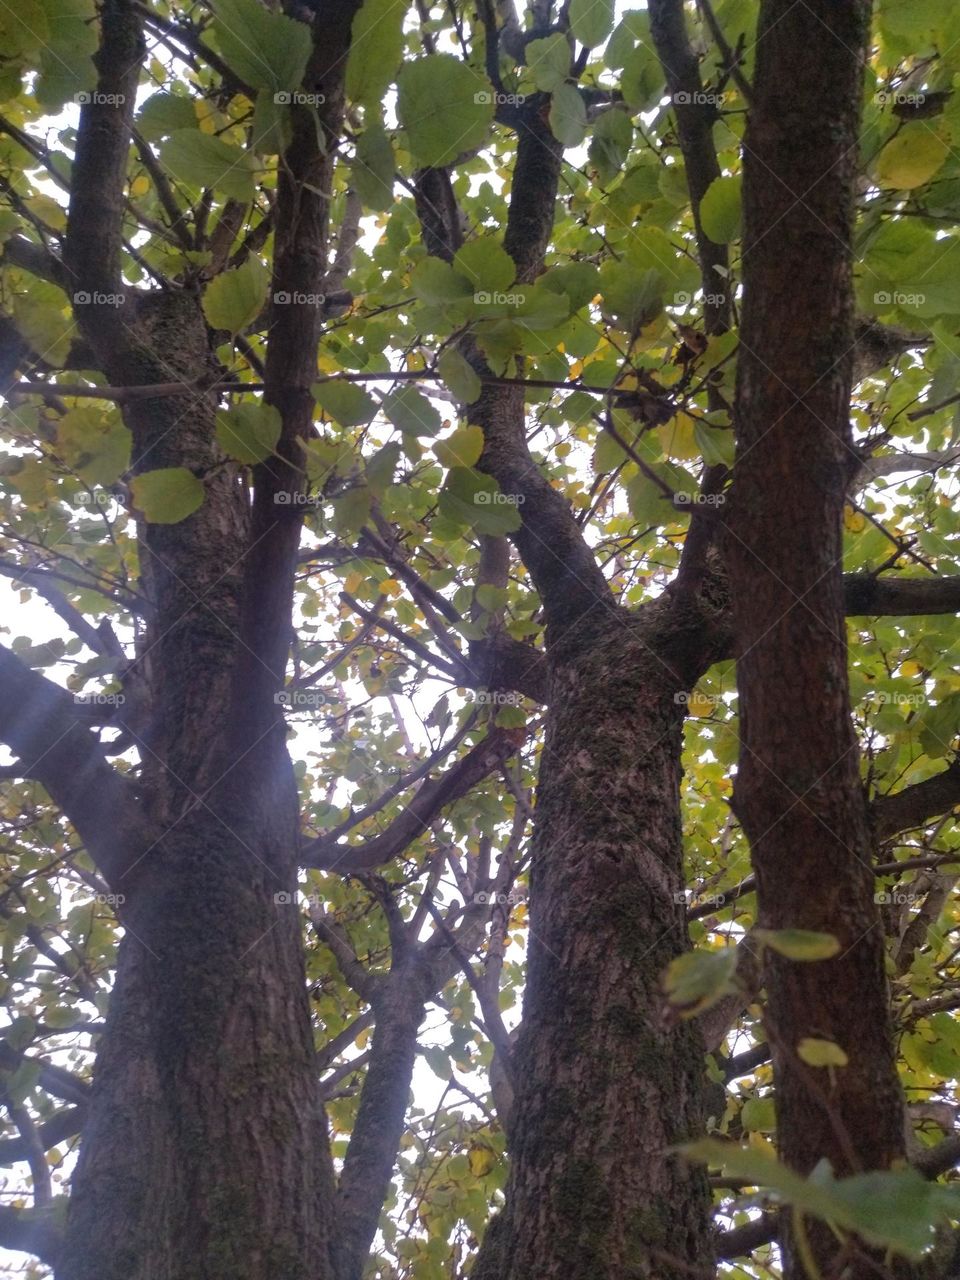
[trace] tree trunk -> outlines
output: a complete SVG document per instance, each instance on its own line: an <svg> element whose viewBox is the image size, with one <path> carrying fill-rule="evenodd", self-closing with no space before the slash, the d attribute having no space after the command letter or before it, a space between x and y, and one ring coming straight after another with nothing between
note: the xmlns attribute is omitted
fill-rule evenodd
<svg viewBox="0 0 960 1280"><path fill-rule="evenodd" d="M741 753L735 791L735 805L751 844L757 882L759 924L773 930L796 928L832 934L840 944L835 958L804 964L767 952L767 1031L773 1054L780 1153L790 1165L806 1174L825 1157L838 1175L885 1168L904 1155L902 1099L894 1061L882 933L875 904L867 814L849 702L841 561L842 515L850 448L849 413L852 351L851 240L860 97L870 6L857 0L824 0L795 7L791 0L766 0L761 12L754 100L744 147L745 284L737 399L738 452L729 551L739 650ZM876 1263L857 1242L840 1243L825 1225L812 1223L807 1234L823 1276L875 1277ZM848 1056L846 1065L823 1070L803 1058L806 1039L833 1041ZM788 1239L784 1258L786 1280L799 1280L807 1272Z"/></svg>
<svg viewBox="0 0 960 1280"><path fill-rule="evenodd" d="M658 986L665 965L687 948L679 803L684 674L664 656L675 646L659 643L649 621L624 614L582 623L552 657L549 726L540 776L532 870L529 968L516 1074L517 1092L511 1128L511 1172L503 1221L496 1223L478 1270L478 1280L626 1280L627 1276L678 1280L711 1263L707 1178L670 1149L701 1132L703 1048L691 1023L672 1025L665 1017Z"/></svg>

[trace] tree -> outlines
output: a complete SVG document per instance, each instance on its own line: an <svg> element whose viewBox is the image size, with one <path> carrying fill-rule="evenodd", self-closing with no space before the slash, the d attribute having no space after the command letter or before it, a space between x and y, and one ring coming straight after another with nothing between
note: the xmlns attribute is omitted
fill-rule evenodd
<svg viewBox="0 0 960 1280"><path fill-rule="evenodd" d="M8 1154L33 1202L0 1214L0 1243L32 1253L64 1280L341 1280L689 1277L737 1257L740 1275L768 1274L781 1219L784 1275L914 1275L924 1249L929 1280L947 1280L957 1140L947 1099L957 1068L953 877L958 786L954 476L957 159L950 148L960 28L936 7L884 6L871 30L866 4L656 0L617 19L607 3L426 7L340 0L272 9L255 0L157 8L128 0L36 2L4 23L2 246L5 459L0 570L37 608L0 656L0 739L9 747L4 931L8 1023L1 1051ZM444 1085L433 1099L418 1057Z"/></svg>

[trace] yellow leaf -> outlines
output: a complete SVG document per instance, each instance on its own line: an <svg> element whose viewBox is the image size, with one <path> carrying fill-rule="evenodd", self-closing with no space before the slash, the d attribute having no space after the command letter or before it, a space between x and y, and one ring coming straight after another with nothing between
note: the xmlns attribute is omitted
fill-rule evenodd
<svg viewBox="0 0 960 1280"><path fill-rule="evenodd" d="M371 1029L370 1027L366 1027L359 1032L355 1039L355 1045L359 1050L363 1050L365 1048L370 1036Z"/></svg>
<svg viewBox="0 0 960 1280"><path fill-rule="evenodd" d="M473 1143L468 1150L468 1159L471 1174L476 1177L483 1177L490 1173L497 1161L497 1156L495 1152L485 1145L478 1143Z"/></svg>
<svg viewBox="0 0 960 1280"><path fill-rule="evenodd" d="M866 520L864 515L851 506L847 505L844 509L843 523L845 528L848 532L857 533L862 532L866 525Z"/></svg>
<svg viewBox="0 0 960 1280"><path fill-rule="evenodd" d="M925 125L918 124L906 126L885 145L877 160L876 175L878 184L885 188L909 190L925 185L934 176L944 163L950 151L949 144L945 139Z"/></svg>
<svg viewBox="0 0 960 1280"><path fill-rule="evenodd" d="M901 663L900 674L906 677L914 677L922 674L923 669L920 663L912 660Z"/></svg>
<svg viewBox="0 0 960 1280"><path fill-rule="evenodd" d="M671 457L680 460L693 460L700 458L700 451L695 436L695 425L693 420L687 413L679 412L657 431L665 453Z"/></svg>
<svg viewBox="0 0 960 1280"><path fill-rule="evenodd" d="M138 175L130 185L130 196L136 198L146 195L150 189L150 179L145 175Z"/></svg>
<svg viewBox="0 0 960 1280"><path fill-rule="evenodd" d="M389 578L382 581L380 585L381 591L391 595L398 594L401 590L401 584L395 579Z"/></svg>
<svg viewBox="0 0 960 1280"><path fill-rule="evenodd" d="M406 366L409 371L420 371L426 368L426 363L423 353L418 351L409 353L406 358Z"/></svg>
<svg viewBox="0 0 960 1280"><path fill-rule="evenodd" d="M807 1064L816 1067L841 1067L848 1064L848 1056L840 1046L829 1040L809 1037L804 1037L797 1045L798 1056Z"/></svg>

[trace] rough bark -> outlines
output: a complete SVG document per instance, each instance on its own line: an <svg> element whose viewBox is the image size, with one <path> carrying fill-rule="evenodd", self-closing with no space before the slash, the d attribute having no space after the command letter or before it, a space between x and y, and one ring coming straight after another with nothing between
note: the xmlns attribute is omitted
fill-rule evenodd
<svg viewBox="0 0 960 1280"><path fill-rule="evenodd" d="M761 9L753 103L744 150L744 293L736 413L738 437L729 556L739 655L741 753L734 799L753 852L760 924L769 929L799 928L833 934L841 944L835 959L801 964L767 952L767 1034L773 1050L780 1156L805 1174L825 1157L839 1174L885 1168L904 1155L902 1098L895 1070L882 936L874 900L870 836L849 704L841 558L841 519L848 459L852 345L851 234L860 99L870 6L857 0L792 5L789 0L766 0ZM826 1226L809 1225L810 1248L823 1275L876 1276L876 1263L855 1240L842 1245ZM797 1048L806 1037L833 1041L847 1053L848 1065L827 1071L805 1065ZM807 1274L787 1233L784 1263L787 1280Z"/></svg>

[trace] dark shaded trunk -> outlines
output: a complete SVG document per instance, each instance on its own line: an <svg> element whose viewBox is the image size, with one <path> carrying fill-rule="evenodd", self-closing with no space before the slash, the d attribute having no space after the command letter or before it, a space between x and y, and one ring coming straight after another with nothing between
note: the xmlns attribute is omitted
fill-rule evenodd
<svg viewBox="0 0 960 1280"><path fill-rule="evenodd" d="M511 1127L511 1170L506 1209L480 1259L479 1280L626 1280L627 1276L677 1280L711 1263L708 1190L704 1174L670 1149L700 1132L704 1050L691 1024L671 1025L665 1018L658 987L664 967L687 947L678 795L683 706L676 696L685 686L683 637L624 614L583 622L552 659L549 726L540 779L531 883L529 965L523 1023L517 1050L517 1092ZM667 601L655 616L661 624L671 616Z"/></svg>
<svg viewBox="0 0 960 1280"><path fill-rule="evenodd" d="M57 1280L322 1280L332 1274L328 1261L332 1175L316 1078L296 906L275 902L281 856L286 856L285 888L294 887L288 849L296 827L276 814L267 839L233 794L228 814L218 802L195 810L162 840L122 914L126 930L71 1199L68 1238Z"/></svg>
<svg viewBox="0 0 960 1280"><path fill-rule="evenodd" d="M866 809L849 706L841 554L841 521L850 450L849 417L852 336L851 237L860 97L870 6L854 0L793 5L790 0L766 0L761 13L754 103L745 144L745 288L737 402L738 451L729 549L740 658L741 754L734 799L753 851L760 924L769 929L797 928L833 934L840 943L835 959L801 964L769 951L766 966L768 1038L773 1050L780 1153L791 1166L807 1174L824 1157L838 1174L885 1168L903 1155L902 1100L894 1062L882 934L876 909ZM810 1224L812 1251L824 1276L875 1277L877 1265L854 1240L842 1245L824 1225ZM802 1060L804 1039L834 1041L848 1057L846 1066L819 1069ZM784 1264L787 1280L807 1274L788 1238Z"/></svg>

